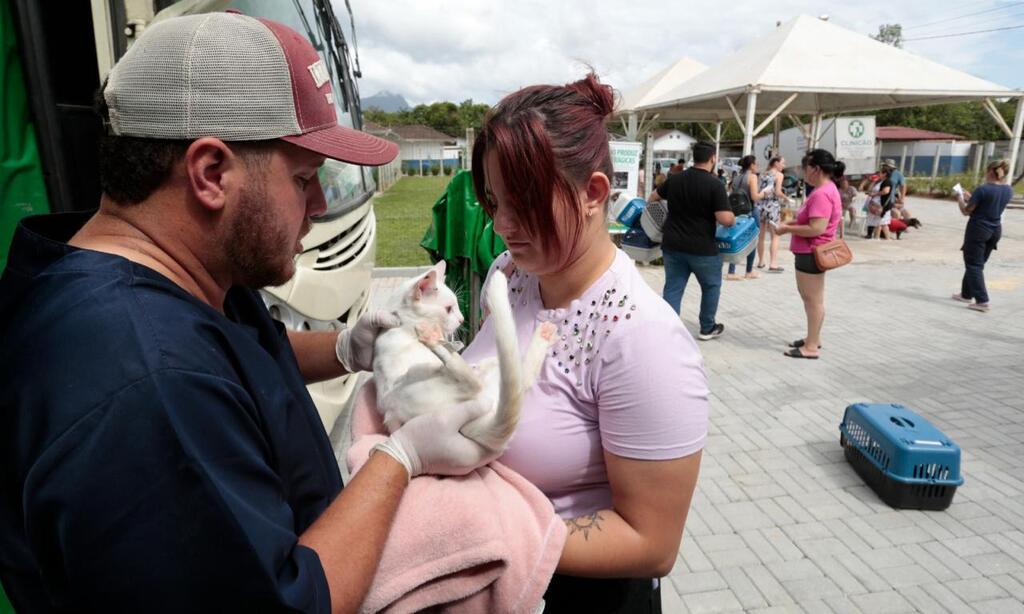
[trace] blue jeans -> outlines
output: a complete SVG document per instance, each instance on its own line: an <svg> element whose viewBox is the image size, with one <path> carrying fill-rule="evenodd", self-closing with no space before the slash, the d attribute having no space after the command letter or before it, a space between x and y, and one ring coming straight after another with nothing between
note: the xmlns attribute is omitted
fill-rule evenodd
<svg viewBox="0 0 1024 614"><path fill-rule="evenodd" d="M751 251L746 260L746 273L752 272L754 263L754 260L756 256L756 249ZM736 270L736 264L730 263L728 267L728 274L734 274Z"/></svg>
<svg viewBox="0 0 1024 614"><path fill-rule="evenodd" d="M961 294L964 298L973 299L978 303L987 303L989 298L985 284L983 272L985 264L1001 238L1001 227L992 228L979 224L973 224L969 222L965 234L964 242L962 247L965 266L965 271L962 282Z"/></svg>
<svg viewBox="0 0 1024 614"><path fill-rule="evenodd" d="M714 327L722 280L721 259L720 255L708 256L696 255L662 249L665 268L665 285L663 291L663 299L679 314L683 294L691 273L695 275L700 286L702 294L701 298L699 318L701 332L708 332Z"/></svg>

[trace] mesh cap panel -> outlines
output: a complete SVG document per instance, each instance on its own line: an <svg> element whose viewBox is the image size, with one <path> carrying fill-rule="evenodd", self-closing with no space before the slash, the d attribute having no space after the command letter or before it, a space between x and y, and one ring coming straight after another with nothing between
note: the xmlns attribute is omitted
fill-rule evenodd
<svg viewBox="0 0 1024 614"><path fill-rule="evenodd" d="M270 139L302 133L296 117L289 67L280 44L272 32L257 19L237 14L213 13L174 18L149 27L112 70L104 95L109 108L112 132L119 135L167 139L189 139L208 136L237 141Z"/></svg>

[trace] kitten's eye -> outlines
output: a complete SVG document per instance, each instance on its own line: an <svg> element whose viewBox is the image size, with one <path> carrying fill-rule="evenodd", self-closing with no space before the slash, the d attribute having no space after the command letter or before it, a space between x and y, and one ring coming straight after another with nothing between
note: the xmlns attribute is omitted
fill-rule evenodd
<svg viewBox="0 0 1024 614"><path fill-rule="evenodd" d="M447 313L451 313L452 312L452 308L451 306L447 306L446 309Z"/></svg>

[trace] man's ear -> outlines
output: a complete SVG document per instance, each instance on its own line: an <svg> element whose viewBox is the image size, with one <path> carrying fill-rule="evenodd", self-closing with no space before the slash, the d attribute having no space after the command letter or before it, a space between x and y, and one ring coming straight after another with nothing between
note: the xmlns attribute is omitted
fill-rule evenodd
<svg viewBox="0 0 1024 614"><path fill-rule="evenodd" d="M184 170L190 191L196 200L205 208L212 211L219 211L225 206L230 186L237 180L236 174L240 171L241 161L222 140L211 137L205 137L193 141L186 151L184 159Z"/></svg>
<svg viewBox="0 0 1024 614"><path fill-rule="evenodd" d="M592 173L586 186L586 199L583 204L584 214L587 217L603 214L607 202L610 194L610 183L608 177L601 171Z"/></svg>

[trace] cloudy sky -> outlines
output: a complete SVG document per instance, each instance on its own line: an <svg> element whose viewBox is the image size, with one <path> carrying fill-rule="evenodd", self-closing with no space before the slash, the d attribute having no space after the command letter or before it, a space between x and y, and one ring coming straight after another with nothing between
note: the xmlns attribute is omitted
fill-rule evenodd
<svg viewBox="0 0 1024 614"><path fill-rule="evenodd" d="M774 28L776 23L802 14L817 15L827 6L831 22L864 33L876 32L880 23L902 23L906 39L1024 25L1024 1L939 0L904 2L869 0L847 3L806 2L798 0L706 2L628 0L352 0L363 76L359 89L364 97L385 90L402 94L412 104L444 100L460 101L469 98L490 104L523 85L535 83L563 83L580 77L589 63L604 81L625 91L684 55L711 65ZM1010 87L1024 89L1024 28L973 35L906 42L904 49Z"/></svg>

